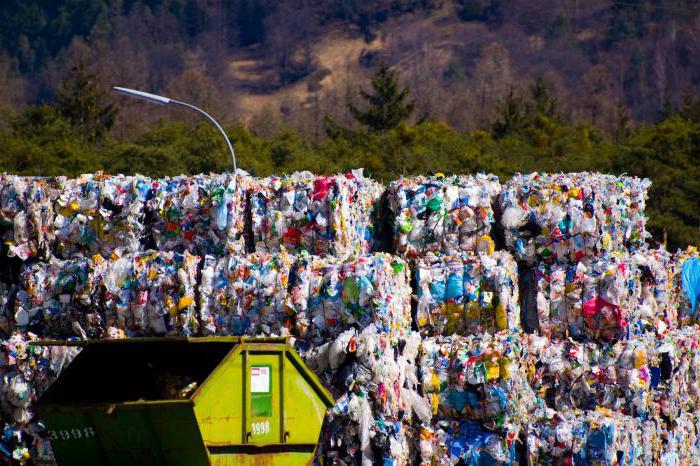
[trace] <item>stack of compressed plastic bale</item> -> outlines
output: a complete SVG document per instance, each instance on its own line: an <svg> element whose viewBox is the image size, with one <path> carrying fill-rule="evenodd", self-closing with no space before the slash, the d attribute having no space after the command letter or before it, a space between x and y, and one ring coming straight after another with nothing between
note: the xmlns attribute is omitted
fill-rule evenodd
<svg viewBox="0 0 700 466"><path fill-rule="evenodd" d="M377 254L346 258L299 255L290 274L287 308L294 323L293 331L297 347L308 364L334 392L338 400L325 425L323 447L326 458L354 464L369 464L391 460L398 464L408 464L410 434L408 421L414 416L414 409L424 417L429 416L430 407L418 396L415 365L420 336L411 331L411 294L408 266L402 259L388 254Z"/></svg>
<svg viewBox="0 0 700 466"><path fill-rule="evenodd" d="M449 254L467 251L488 250L491 246L490 232L494 217L492 202L501 190L499 180L497 176L480 174L475 176L457 175L447 177L441 176L419 176L411 178L402 178L391 183L389 189L389 205L394 218L394 248L397 253L410 257L418 257L426 253L439 251Z"/></svg>
<svg viewBox="0 0 700 466"><path fill-rule="evenodd" d="M144 218L144 207L151 195L152 187L150 179L142 176L110 176L99 173L83 175L75 179L66 180L55 205L56 213L53 227L56 235L56 256L67 259L99 253L105 255L109 255L116 250L127 252L136 252L142 249L141 241L145 231Z"/></svg>
<svg viewBox="0 0 700 466"><path fill-rule="evenodd" d="M276 252L284 248L291 252L305 251L312 254L341 256L351 254L364 254L370 252L375 232L373 226L374 208L384 192L382 185L364 176L361 169L343 175L325 176L316 176L308 172L302 172L283 177L273 177L257 180L250 186L252 228L255 252Z"/></svg>
<svg viewBox="0 0 700 466"><path fill-rule="evenodd" d="M493 205L500 191L499 179L494 175L439 176L404 178L391 183L388 195L393 225L393 244L395 252L409 259L413 273L416 304L414 325L424 337L418 367L425 401L431 404L430 420L416 418L413 423L415 460L423 464L476 464L480 461L508 462L520 457L516 442L520 428L519 423L534 406L535 397L527 385L519 360L522 351L519 345L521 324L517 263L507 251L496 251L491 232L494 219Z"/></svg>
<svg viewBox="0 0 700 466"><path fill-rule="evenodd" d="M55 237L54 223L54 203L58 197L63 185L66 181L64 177L48 178L25 177L0 173L0 224L3 242L9 243L9 254L24 260L31 258L50 258Z"/></svg>
<svg viewBox="0 0 700 466"><path fill-rule="evenodd" d="M204 260L199 288L199 310L202 326L202 333L209 335L288 335L291 324L284 305L287 297L289 275L294 258L286 254L257 253L250 255L205 256Z"/></svg>
<svg viewBox="0 0 700 466"><path fill-rule="evenodd" d="M413 416L428 421L430 417L430 404L418 394L419 387L416 368L416 360L421 339L416 333L399 337L377 331L373 324L360 331L350 328L331 341L302 353L302 357L309 366L336 395L337 401L330 414L325 426L321 445L324 457L336 464L411 464L411 435L410 424L406 422Z"/></svg>
<svg viewBox="0 0 700 466"><path fill-rule="evenodd" d="M558 174L534 173L527 175L516 173L512 179L505 183L499 197L500 221L505 233L506 244L518 259L530 263L540 260L577 261L587 257L597 257L606 252L635 249L643 245L648 235L645 226L646 219L644 211L650 180L584 172L582 173Z"/></svg>
<svg viewBox="0 0 700 466"><path fill-rule="evenodd" d="M0 450L7 462L14 461L22 465L32 460L34 464L53 464L53 456L50 443L50 436L42 423L35 421L31 406L79 351L76 347L46 346L34 345L38 343L36 335L29 333L11 335L0 344L0 375L3 383L0 389L0 407L5 423L0 441Z"/></svg>
<svg viewBox="0 0 700 466"><path fill-rule="evenodd" d="M173 177L153 181L153 192L145 207L154 246L157 250L179 251L202 255L210 254L219 255L245 252L245 234L246 190L252 181L245 172L239 170L235 175L231 173Z"/></svg>
<svg viewBox="0 0 700 466"><path fill-rule="evenodd" d="M517 331L521 328L517 265L510 254L504 251L497 251L490 255L486 254L475 255L463 253L450 256L437 256L430 253L414 261L414 269L418 301L416 313L416 323L421 332L431 336L456 334L460 335L477 334L487 332L492 333L503 330Z"/></svg>

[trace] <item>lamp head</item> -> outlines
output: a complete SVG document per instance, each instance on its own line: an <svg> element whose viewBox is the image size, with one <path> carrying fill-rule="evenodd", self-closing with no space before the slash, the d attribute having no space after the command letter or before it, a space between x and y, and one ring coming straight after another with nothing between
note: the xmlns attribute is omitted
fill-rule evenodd
<svg viewBox="0 0 700 466"><path fill-rule="evenodd" d="M167 105L171 103L171 99L162 96L128 88L120 87L113 87L113 91L120 94L157 104L162 105Z"/></svg>

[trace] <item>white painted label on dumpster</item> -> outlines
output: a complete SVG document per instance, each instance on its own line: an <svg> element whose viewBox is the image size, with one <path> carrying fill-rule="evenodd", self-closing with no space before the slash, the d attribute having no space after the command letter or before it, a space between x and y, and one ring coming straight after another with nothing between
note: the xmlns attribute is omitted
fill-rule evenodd
<svg viewBox="0 0 700 466"><path fill-rule="evenodd" d="M270 393L270 366L252 366L251 369L251 393Z"/></svg>

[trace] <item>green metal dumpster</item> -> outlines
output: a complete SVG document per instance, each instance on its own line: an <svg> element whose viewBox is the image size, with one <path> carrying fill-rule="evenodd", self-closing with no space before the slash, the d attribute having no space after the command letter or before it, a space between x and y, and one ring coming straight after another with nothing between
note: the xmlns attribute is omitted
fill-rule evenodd
<svg viewBox="0 0 700 466"><path fill-rule="evenodd" d="M194 466L219 465L296 465L312 463L326 409L333 405L333 399L294 351L286 338L251 339L232 337L210 338L159 338L91 341L79 344L85 347L37 402L36 409L46 422L58 465L171 465Z"/></svg>

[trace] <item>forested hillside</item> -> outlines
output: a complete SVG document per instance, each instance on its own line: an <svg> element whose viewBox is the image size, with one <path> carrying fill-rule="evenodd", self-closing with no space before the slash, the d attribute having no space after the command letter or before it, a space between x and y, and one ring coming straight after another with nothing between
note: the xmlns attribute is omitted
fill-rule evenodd
<svg viewBox="0 0 700 466"><path fill-rule="evenodd" d="M650 200L651 230L659 240L667 234L671 248L700 241L700 2L696 0L326 0L289 1L285 0L5 0L0 8L0 171L45 175L72 174L96 170L157 175L229 170L229 160L219 136L194 114L133 101L109 93L110 86L121 85L160 93L202 106L224 123L234 142L241 167L259 176L301 169L328 173L362 165L379 180L420 172L458 172L491 171L505 178L517 171L554 170L593 170L649 176L654 182Z"/></svg>

